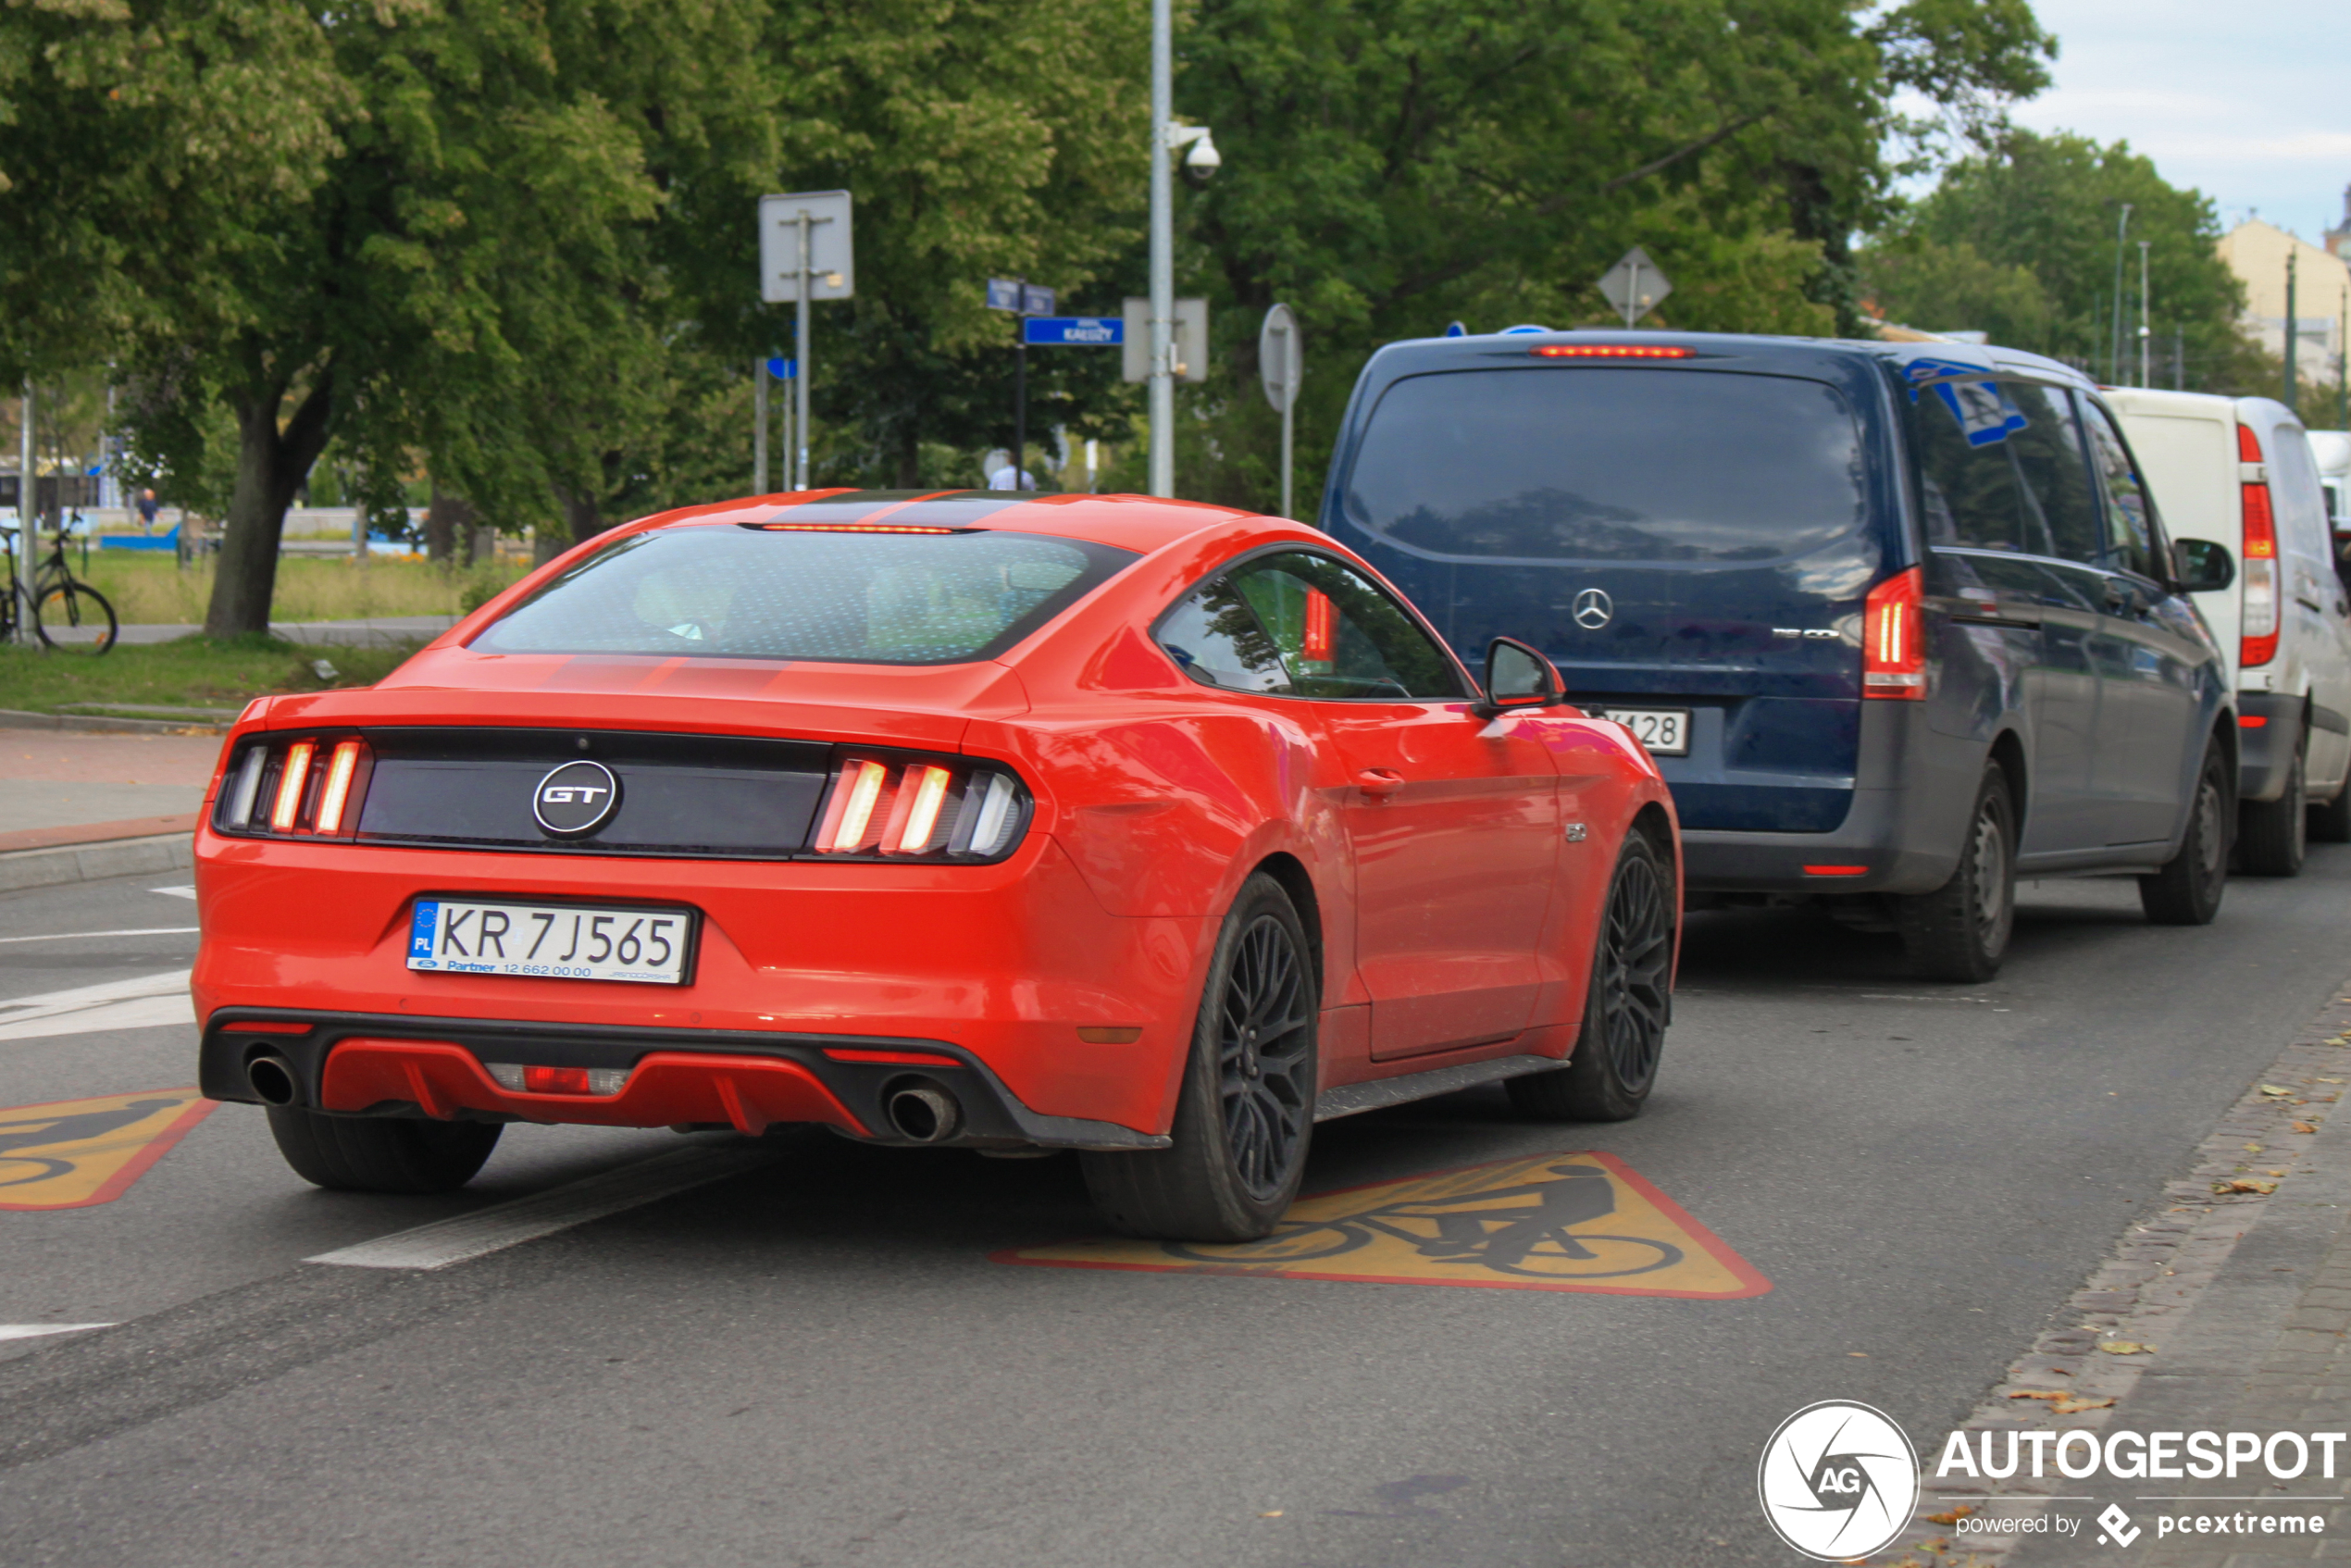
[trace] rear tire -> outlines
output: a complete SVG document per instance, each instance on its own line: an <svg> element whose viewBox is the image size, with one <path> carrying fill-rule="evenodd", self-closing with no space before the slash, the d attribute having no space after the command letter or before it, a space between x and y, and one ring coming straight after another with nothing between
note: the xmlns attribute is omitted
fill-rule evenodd
<svg viewBox="0 0 2351 1568"><path fill-rule="evenodd" d="M1219 933L1181 1084L1168 1150L1081 1152L1081 1168L1089 1194L1105 1221L1120 1233L1144 1238L1209 1243L1245 1242L1270 1235L1291 1204L1302 1181L1315 1101L1319 989L1303 926L1281 884L1261 873L1247 881Z"/></svg>
<svg viewBox="0 0 2351 1568"><path fill-rule="evenodd" d="M2277 801L2245 802L2239 806L2236 852L2239 868L2247 874L2281 877L2297 876L2307 856L2308 828L2306 748L2299 745L2290 763L2287 783Z"/></svg>
<svg viewBox="0 0 2351 1568"><path fill-rule="evenodd" d="M2151 923L2185 926L2208 924L2218 914L2225 887L2230 852L2227 830L2234 817L2233 792L2224 757L2217 741L2208 742L2199 772L2186 834L2180 852L2158 872L2138 877L2144 911Z"/></svg>
<svg viewBox="0 0 2351 1568"><path fill-rule="evenodd" d="M1913 972L1922 978L1978 984L1997 975L2013 932L2016 845L2015 814L2005 772L1995 763L1985 772L1958 865L1945 886L1926 894L1899 896L1894 900L1903 940Z"/></svg>
<svg viewBox="0 0 2351 1568"><path fill-rule="evenodd" d="M118 637L118 625L113 606L96 590L78 581L54 585L39 597L35 609L35 628L44 645L50 651L93 656L102 655L110 650ZM52 628L87 629L93 634L88 641L53 639Z"/></svg>
<svg viewBox="0 0 2351 1568"><path fill-rule="evenodd" d="M1505 1089L1518 1113L1543 1121L1611 1122L1637 1116L1656 1079L1668 1017L1675 937L1672 879L1660 851L1638 831L1629 834L1620 851L1595 950L1586 1003L1577 1047L1566 1067L1508 1079Z"/></svg>
<svg viewBox="0 0 2351 1568"><path fill-rule="evenodd" d="M503 1129L501 1124L333 1116L295 1107L267 1107L270 1129L286 1164L304 1179L328 1189L409 1195L438 1193L462 1187L479 1172L495 1148Z"/></svg>

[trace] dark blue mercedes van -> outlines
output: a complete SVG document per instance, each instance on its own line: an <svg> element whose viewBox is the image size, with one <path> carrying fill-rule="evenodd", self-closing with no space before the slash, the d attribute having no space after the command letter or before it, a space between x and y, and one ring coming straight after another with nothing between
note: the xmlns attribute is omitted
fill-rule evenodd
<svg viewBox="0 0 2351 1568"><path fill-rule="evenodd" d="M1470 660L1504 634L1546 650L1579 706L1624 723L1658 759L1682 818L1689 901L1811 894L1850 923L1900 930L1920 973L1953 980L1988 978L2006 952L2017 876L2135 872L2150 919L2202 925L2219 909L2234 818L2235 724L2223 663L2184 591L2232 580L2235 566L2219 545L2169 544L2134 459L2092 383L2059 362L1996 348L1661 332L1523 330L1394 343L1377 352L1358 381L1336 453L1319 525L1375 563Z"/></svg>

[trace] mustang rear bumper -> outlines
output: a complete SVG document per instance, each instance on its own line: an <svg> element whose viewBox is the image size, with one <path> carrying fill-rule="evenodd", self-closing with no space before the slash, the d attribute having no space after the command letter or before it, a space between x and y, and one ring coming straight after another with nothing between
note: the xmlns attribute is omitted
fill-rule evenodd
<svg viewBox="0 0 2351 1568"><path fill-rule="evenodd" d="M267 1056L284 1063L297 1106L333 1114L636 1126L727 1127L755 1138L773 1126L815 1123L862 1140L915 1143L894 1130L884 1102L912 1082L944 1089L961 1108L961 1127L947 1142L1117 1150L1165 1148L1170 1139L1103 1121L1042 1114L1028 1108L973 1053L951 1042L872 1037L608 1027L229 1006L209 1019L200 1049L200 1086L207 1099L264 1103L247 1076L251 1063ZM491 1064L625 1070L626 1087L613 1095L529 1093L505 1088L486 1068Z"/></svg>

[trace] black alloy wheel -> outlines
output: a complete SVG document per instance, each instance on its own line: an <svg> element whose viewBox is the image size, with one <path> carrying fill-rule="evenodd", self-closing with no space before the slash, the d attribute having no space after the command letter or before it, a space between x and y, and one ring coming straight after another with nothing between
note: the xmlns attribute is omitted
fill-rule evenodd
<svg viewBox="0 0 2351 1568"><path fill-rule="evenodd" d="M2216 917L2224 893L2231 847L2230 829L2235 816L2232 777L2218 740L2208 742L2198 773L2186 831L2179 852L2157 872L2138 877L2144 912L2151 923L2170 925L2205 925Z"/></svg>
<svg viewBox="0 0 2351 1568"><path fill-rule="evenodd" d="M1969 983L1986 981L1997 974L2013 934L2016 849L2016 817L2005 771L1996 763L1986 768L1957 866L1944 886L1927 894L1899 896L1893 901L1904 943L1914 973L1923 978Z"/></svg>
<svg viewBox="0 0 2351 1568"><path fill-rule="evenodd" d="M2290 762L2285 785L2277 801L2243 803L2239 806L2236 853L2239 869L2247 874L2270 877L2292 877L2299 874L2307 855L2309 825L2306 744L2298 745Z"/></svg>
<svg viewBox="0 0 2351 1568"><path fill-rule="evenodd" d="M1315 1094L1319 988L1304 927L1281 884L1261 873L1246 882L1219 934L1181 1088L1169 1149L1130 1152L1086 1152L1080 1161L1091 1197L1108 1223L1128 1235L1209 1243L1253 1240L1271 1233L1299 1191L1310 1143Z"/></svg>
<svg viewBox="0 0 2351 1568"><path fill-rule="evenodd" d="M1574 1053L1565 1068L1508 1079L1506 1090L1518 1112L1535 1119L1570 1121L1621 1121L1638 1114L1656 1080L1668 1020L1676 931L1676 904L1667 861L1646 834L1628 833L1619 853L1596 947L1585 1015Z"/></svg>

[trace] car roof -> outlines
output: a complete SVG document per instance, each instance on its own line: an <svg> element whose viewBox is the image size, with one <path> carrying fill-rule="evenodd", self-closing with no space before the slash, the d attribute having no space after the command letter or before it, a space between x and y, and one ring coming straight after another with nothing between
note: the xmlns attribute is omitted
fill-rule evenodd
<svg viewBox="0 0 2351 1568"><path fill-rule="evenodd" d="M833 525L845 528L929 527L976 528L1063 537L1146 554L1200 531L1249 517L1253 514L1207 504L1137 495L1033 494L982 491L865 491L841 489L784 493L679 509L647 517L632 527L641 529L726 524Z"/></svg>
<svg viewBox="0 0 2351 1568"><path fill-rule="evenodd" d="M1387 378L1429 369L1510 361L1532 354L1537 346L1629 347L1686 347L1692 358L1744 362L1740 367L1785 371L1864 357L1886 361L1909 380L1951 380L2009 372L2091 390L2095 383L2079 370L2059 361L2020 350L1955 342L1914 342L1690 331L1582 328L1564 330L1518 329L1498 333L1399 341L1382 347L1372 361Z"/></svg>

